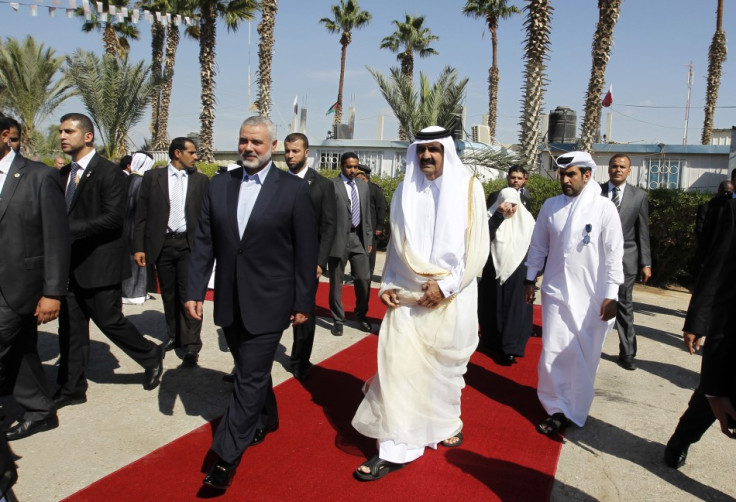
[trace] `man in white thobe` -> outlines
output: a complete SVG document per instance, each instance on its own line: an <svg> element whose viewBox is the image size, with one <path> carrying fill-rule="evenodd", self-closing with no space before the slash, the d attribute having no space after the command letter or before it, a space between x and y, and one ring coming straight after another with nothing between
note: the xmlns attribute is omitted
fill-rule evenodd
<svg viewBox="0 0 736 502"><path fill-rule="evenodd" d="M378 373L366 383L364 399L351 423L360 433L377 439L379 453L356 469L355 476L362 481L376 480L420 457L427 447L436 448L438 443L448 447L459 446L463 442L460 400L467 364L478 343L477 302L477 276L481 273L489 252L488 228L483 186L459 160L450 131L434 126L420 131L415 142L408 148L405 178L394 194L391 206L391 239L379 295L388 308L379 333Z"/></svg>
<svg viewBox="0 0 736 502"><path fill-rule="evenodd" d="M600 186L591 180L596 166L588 152L571 152L557 158L557 163L563 194L546 200L538 216L528 255L525 297L527 304L533 302L536 276L544 269L544 278L541 286L543 317L543 347L538 366L538 398L550 417L536 427L540 433L551 435L560 432L572 422L579 426L584 426L594 395L594 382L606 334L610 331L615 320L619 285L623 283L623 238L620 220L615 205L608 199L600 196Z"/></svg>

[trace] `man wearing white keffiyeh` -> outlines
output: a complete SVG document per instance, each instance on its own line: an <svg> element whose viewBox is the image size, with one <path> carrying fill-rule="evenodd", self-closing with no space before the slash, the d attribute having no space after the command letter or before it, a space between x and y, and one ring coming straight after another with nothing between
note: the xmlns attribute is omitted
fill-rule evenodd
<svg viewBox="0 0 736 502"><path fill-rule="evenodd" d="M623 236L617 210L610 200L600 196L600 184L590 181L596 166L588 152L571 152L556 159L563 194L549 199L544 204L537 218L528 255L525 300L529 303L533 302L536 276L544 269L544 278L541 286L543 317L543 347L538 366L538 398L550 417L536 427L540 433L551 435L561 432L572 422L579 426L584 426L594 395L594 382L606 334L611 330L617 310L618 287L623 281Z"/></svg>
<svg viewBox="0 0 736 502"><path fill-rule="evenodd" d="M394 194L391 206L391 238L379 295L389 308L381 326L378 351L378 373L366 383L364 398L351 424L362 434L377 439L379 454L356 469L355 476L364 482L378 479L423 455L425 447L436 448L438 443L448 447L459 446L463 440L460 416L460 399L467 363L477 345L477 277L485 264L489 251L488 228L483 189L480 183L460 161L449 131L438 127L431 127L421 131L408 150L405 178Z"/></svg>

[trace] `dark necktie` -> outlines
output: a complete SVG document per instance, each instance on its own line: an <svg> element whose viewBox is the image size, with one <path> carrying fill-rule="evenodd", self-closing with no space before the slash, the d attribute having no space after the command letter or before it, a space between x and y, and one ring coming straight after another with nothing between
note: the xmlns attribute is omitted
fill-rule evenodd
<svg viewBox="0 0 736 502"><path fill-rule="evenodd" d="M351 215L352 213L351 221L353 227L359 227L361 219L359 201L357 190L354 179L349 182L351 189Z"/></svg>
<svg viewBox="0 0 736 502"><path fill-rule="evenodd" d="M618 210L620 206L619 187L613 187L611 201L612 201Z"/></svg>
<svg viewBox="0 0 736 502"><path fill-rule="evenodd" d="M65 197L67 209L70 207L72 202L77 185L77 181L76 177L78 172L81 167L78 163L72 161L71 166L71 170L69 176L69 183L66 192Z"/></svg>

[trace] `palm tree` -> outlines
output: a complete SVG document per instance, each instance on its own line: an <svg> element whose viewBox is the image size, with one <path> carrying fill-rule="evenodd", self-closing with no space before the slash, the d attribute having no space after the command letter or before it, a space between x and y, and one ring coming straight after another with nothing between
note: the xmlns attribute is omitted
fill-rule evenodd
<svg viewBox="0 0 736 502"><path fill-rule="evenodd" d="M712 136L713 124L713 118L717 101L722 71L722 66L726 59L727 50L725 33L722 28L723 8L723 0L718 0L717 10L716 29L709 50L709 60L706 97L706 103L704 109L704 124L701 139L701 143L704 145L710 144Z"/></svg>
<svg viewBox="0 0 736 502"><path fill-rule="evenodd" d="M106 14L106 20L101 19L96 9L93 8L89 11L90 19L85 21L82 27L83 32L102 31L103 35L103 43L106 54L122 58L126 57L130 48L129 39L137 40L139 37L139 31L136 26L129 21L125 19L121 22L116 22L113 17ZM109 7L114 6L118 10L129 5L127 0L101 0L103 7L105 13L109 12ZM78 7L75 12L79 17L85 17L84 7ZM90 4L95 6L95 1Z"/></svg>
<svg viewBox="0 0 736 502"><path fill-rule="evenodd" d="M107 54L100 59L95 53L78 50L67 58L66 74L78 89L82 101L92 120L100 133L106 155L109 159L127 153L127 133L142 117L144 112L156 90L157 84L151 73L151 67L142 61L131 65L127 60L121 60Z"/></svg>
<svg viewBox="0 0 736 502"><path fill-rule="evenodd" d="M598 0L599 18L593 40L592 51L592 62L591 73L585 103L585 111L580 133L579 148L584 151L591 151L594 142L600 129L601 107L601 95L605 81L605 72L613 41L613 34L615 25L619 17L621 0Z"/></svg>
<svg viewBox="0 0 736 502"><path fill-rule="evenodd" d="M340 41L341 47L341 65L338 92L334 123L336 125L341 123L342 115L342 104L344 77L347 46L352 42L352 30L362 28L368 25L372 17L368 11L361 10L358 4L357 0L340 0L340 5L331 5L331 11L334 19L326 18L319 19L319 22L323 24L328 32L336 34L341 33Z"/></svg>
<svg viewBox="0 0 736 502"><path fill-rule="evenodd" d="M543 91L546 84L545 73L548 49L550 42L550 24L553 8L548 0L528 0L528 4L524 8L527 12L525 27L527 31L527 37L525 41L525 81L523 85L524 96L522 114L520 122L520 154L524 162L530 167L534 165L537 154L539 135L538 126L543 99Z"/></svg>
<svg viewBox="0 0 736 502"><path fill-rule="evenodd" d="M390 77L387 77L375 69L368 67L369 71L376 81L386 101L393 111L408 139L413 140L416 133L422 129L431 125L438 125L448 129L452 129L458 117L468 82L467 78L460 80L456 69L446 66L440 74L436 82L432 84L426 75L420 72L419 90L414 90L413 81L398 68L394 67L390 69Z"/></svg>
<svg viewBox="0 0 736 502"><path fill-rule="evenodd" d="M201 107L200 119L201 123L199 153L200 159L207 163L214 163L213 142L213 131L215 115L215 70L216 22L219 17L223 18L229 31L236 31L243 20L251 20L258 4L253 0L198 0L197 6L200 16L200 35L199 40L200 50L199 57L201 72Z"/></svg>
<svg viewBox="0 0 736 502"><path fill-rule="evenodd" d="M491 143L495 140L497 116L498 89L499 77L497 47L498 44L497 35L498 24L500 19L507 19L513 15L522 12L514 5L508 5L506 0L468 0L462 10L464 14L471 17L485 19L486 23L491 34L492 52L492 64L489 70L489 75L488 79L489 105L488 124L490 133Z"/></svg>
<svg viewBox="0 0 736 502"><path fill-rule="evenodd" d="M160 81L160 87L152 99L151 136L151 149L159 151L168 150L168 123L176 55L181 36L178 26L174 23L169 23L165 28L162 23L154 21L152 25L152 75ZM184 16L191 16L191 3L187 0L158 0L147 5L153 10L176 12ZM183 33L197 40L199 32L197 26L187 26Z"/></svg>
<svg viewBox="0 0 736 502"><path fill-rule="evenodd" d="M260 37L259 48L258 93L256 104L258 111L261 116L269 117L271 109L271 73L273 46L275 42L274 37L274 28L277 9L277 0L261 0L261 5L262 19L257 28Z"/></svg>
<svg viewBox="0 0 736 502"><path fill-rule="evenodd" d="M401 65L402 73L410 78L413 78L414 68L414 56L415 52L420 58L425 58L431 55L439 55L438 51L429 46L431 43L439 40L439 37L433 34L430 29L423 26L425 18L417 15L411 16L405 13L405 22L397 20L392 21L396 28L395 32L381 41L380 48L384 49L388 49L392 52L397 53L397 58ZM399 52L402 47L404 50Z"/></svg>
<svg viewBox="0 0 736 502"><path fill-rule="evenodd" d="M3 107L20 121L23 141L23 150L28 153L34 153L34 139L37 127L47 117L65 100L73 94L71 83L61 74L57 79L57 73L63 65L64 57L55 57L55 51L51 48L45 48L43 44L37 44L32 36L27 36L21 43L10 37L0 47L0 85Z"/></svg>

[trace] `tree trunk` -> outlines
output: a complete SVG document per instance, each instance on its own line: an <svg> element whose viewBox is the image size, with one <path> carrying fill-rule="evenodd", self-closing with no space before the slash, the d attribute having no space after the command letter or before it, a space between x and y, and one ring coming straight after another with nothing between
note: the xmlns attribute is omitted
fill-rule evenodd
<svg viewBox="0 0 736 502"><path fill-rule="evenodd" d="M605 72L610 55L613 38L614 27L619 17L621 0L599 0L599 19L593 40L592 51L592 63L591 74L585 102L585 109L580 138L578 146L580 150L590 152L600 130L601 108L601 95L605 82Z"/></svg>
<svg viewBox="0 0 736 502"><path fill-rule="evenodd" d="M206 163L214 163L213 138L213 129L215 117L215 97L214 93L216 69L215 64L216 22L217 15L211 3L207 2L202 10L200 24L200 49L201 83L201 106L200 119L201 123L199 151L199 158Z"/></svg>
<svg viewBox="0 0 736 502"><path fill-rule="evenodd" d="M549 36L550 30L549 26L553 9L550 5L548 0L530 0L525 8L528 12L525 24L527 32L527 38L525 44L525 74L523 110L520 125L520 153L527 166L531 168L535 167L538 152L539 132L538 128L540 113L543 101L543 93L545 85L545 74L547 55L550 41Z"/></svg>
<svg viewBox="0 0 736 502"><path fill-rule="evenodd" d="M154 139L153 144L153 149L160 151L168 150L169 143L168 132L168 123L175 64L176 54L180 38L179 28L172 23L168 25L167 34L166 52L163 70L163 79L160 91L160 104L158 134Z"/></svg>
<svg viewBox="0 0 736 502"><path fill-rule="evenodd" d="M259 115L266 117L270 117L271 105L271 89L272 81L271 77L272 61L272 57L274 42L274 28L277 9L277 0L262 0L261 5L262 19L258 26L257 30L260 36L259 48L258 95L256 103L258 109Z"/></svg>
<svg viewBox="0 0 736 502"><path fill-rule="evenodd" d="M116 57L123 54L121 49L117 34L115 33L112 22L108 21L105 25L103 32L103 44L105 49L105 53L111 56Z"/></svg>
<svg viewBox="0 0 736 502"><path fill-rule="evenodd" d="M727 55L726 35L722 28L723 0L718 0L717 17L717 27L709 51L709 60L706 95L706 103L704 109L704 121L701 139L702 145L709 145L712 139L713 122L722 72L722 67Z"/></svg>
<svg viewBox="0 0 736 502"><path fill-rule="evenodd" d="M154 78L158 80L162 77L162 66L165 38L165 30L162 24L154 19L151 26L152 38L152 55L151 72ZM150 128L152 137L152 148L157 151L156 141L159 136L159 130L160 126L159 117L159 111L161 96L161 89L154 94L152 101L152 105L151 124Z"/></svg>
<svg viewBox="0 0 736 502"><path fill-rule="evenodd" d="M489 114L488 118L489 134L491 143L495 143L497 116L498 88L499 78L499 72L497 62L497 30L495 27L491 27L492 55L492 65L489 71L489 89Z"/></svg>
<svg viewBox="0 0 736 502"><path fill-rule="evenodd" d="M343 91L346 56L347 47L351 40L351 34L348 32L343 32L340 41L342 49L341 50L341 65L339 83L336 112L335 113L334 124L337 125L341 123L342 115Z"/></svg>

